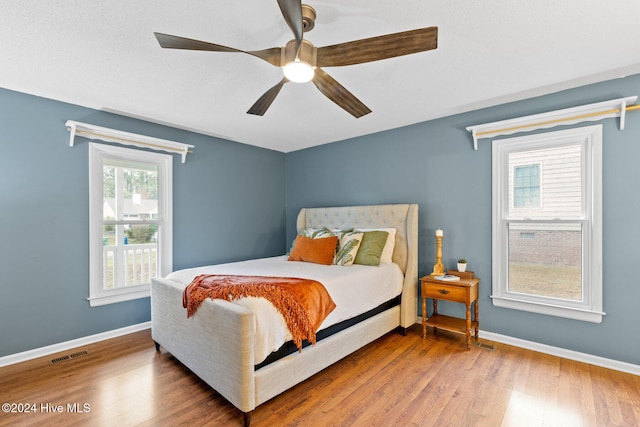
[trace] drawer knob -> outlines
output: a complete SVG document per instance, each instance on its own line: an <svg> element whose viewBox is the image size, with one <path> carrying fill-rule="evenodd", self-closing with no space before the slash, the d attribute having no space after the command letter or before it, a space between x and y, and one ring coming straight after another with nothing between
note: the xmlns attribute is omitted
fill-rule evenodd
<svg viewBox="0 0 640 427"><path fill-rule="evenodd" d="M440 292L438 293L445 295L451 292L445 289L441 289L437 291Z"/></svg>

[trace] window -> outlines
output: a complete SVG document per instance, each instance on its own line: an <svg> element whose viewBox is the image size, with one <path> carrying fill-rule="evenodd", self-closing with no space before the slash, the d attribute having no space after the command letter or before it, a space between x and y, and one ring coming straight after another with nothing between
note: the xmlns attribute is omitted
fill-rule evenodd
<svg viewBox="0 0 640 427"><path fill-rule="evenodd" d="M514 189L513 194L514 208L536 208L540 206L540 193L539 170L539 164L534 165L516 166L514 168Z"/></svg>
<svg viewBox="0 0 640 427"><path fill-rule="evenodd" d="M92 143L89 148L90 208L90 306L97 306L150 296L150 282L152 277L166 274L172 270L172 159L169 155Z"/></svg>
<svg viewBox="0 0 640 427"><path fill-rule="evenodd" d="M493 225L492 248L493 270L492 297L493 305L593 322L602 322L602 279L601 184L602 128L600 125L493 141Z"/></svg>

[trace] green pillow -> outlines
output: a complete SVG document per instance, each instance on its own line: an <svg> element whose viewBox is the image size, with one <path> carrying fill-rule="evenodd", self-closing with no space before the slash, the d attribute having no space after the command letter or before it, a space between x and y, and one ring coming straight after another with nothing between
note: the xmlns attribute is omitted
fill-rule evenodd
<svg viewBox="0 0 640 427"><path fill-rule="evenodd" d="M380 258L386 242L389 233L385 231L371 231L363 233L362 240L353 264L358 264L374 266L378 266L380 263Z"/></svg>

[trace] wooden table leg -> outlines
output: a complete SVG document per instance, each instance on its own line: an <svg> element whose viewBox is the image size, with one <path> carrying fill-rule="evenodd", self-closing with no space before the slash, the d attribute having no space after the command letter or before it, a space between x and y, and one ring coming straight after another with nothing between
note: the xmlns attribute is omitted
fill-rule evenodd
<svg viewBox="0 0 640 427"><path fill-rule="evenodd" d="M437 309L438 301L437 299L433 299L433 308L434 306L433 312L433 316L436 316L437 314ZM437 335L437 329L434 325L434 335Z"/></svg>
<svg viewBox="0 0 640 427"><path fill-rule="evenodd" d="M426 298L422 298L422 339L426 339L427 327L427 313L426 302Z"/></svg>
<svg viewBox="0 0 640 427"><path fill-rule="evenodd" d="M470 350L471 346L470 347L471 329L471 315L470 304L466 304L466 332L467 350Z"/></svg>
<svg viewBox="0 0 640 427"><path fill-rule="evenodd" d="M476 298L474 309L474 318L476 323L475 330L475 338L477 342L478 336L479 323L478 312L479 312L478 307L478 301Z"/></svg>

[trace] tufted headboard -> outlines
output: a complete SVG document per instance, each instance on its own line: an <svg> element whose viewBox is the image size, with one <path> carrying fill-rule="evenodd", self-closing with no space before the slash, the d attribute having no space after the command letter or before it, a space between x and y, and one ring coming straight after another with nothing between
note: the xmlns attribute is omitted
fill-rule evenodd
<svg viewBox="0 0 640 427"><path fill-rule="evenodd" d="M344 229L351 228L360 228L391 227L396 228L396 242L392 259L399 265L405 275L404 287L402 299L402 311L401 320L402 326L407 327L416 322L417 318L418 234L418 204L393 204L391 205L351 206L343 207L313 208L302 208L297 217L297 231L306 228L319 228L323 227Z"/></svg>

